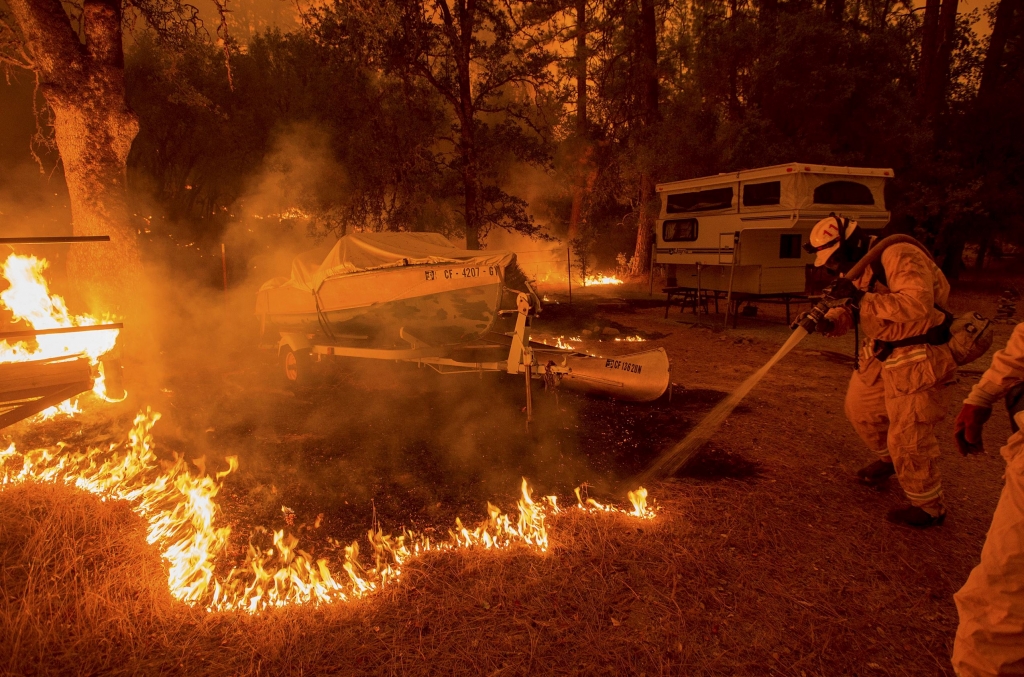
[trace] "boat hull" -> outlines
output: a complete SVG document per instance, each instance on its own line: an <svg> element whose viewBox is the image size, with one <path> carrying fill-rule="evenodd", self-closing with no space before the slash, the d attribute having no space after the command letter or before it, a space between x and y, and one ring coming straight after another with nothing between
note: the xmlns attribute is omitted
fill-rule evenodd
<svg viewBox="0 0 1024 677"><path fill-rule="evenodd" d="M498 266L425 265L395 268L345 275L325 280L316 294L289 287L261 291L257 311L264 315L267 326L282 332L325 335L329 338L348 339L390 344L398 341L400 330L430 344L454 344L477 339L490 331L497 318L503 294L502 269Z"/></svg>

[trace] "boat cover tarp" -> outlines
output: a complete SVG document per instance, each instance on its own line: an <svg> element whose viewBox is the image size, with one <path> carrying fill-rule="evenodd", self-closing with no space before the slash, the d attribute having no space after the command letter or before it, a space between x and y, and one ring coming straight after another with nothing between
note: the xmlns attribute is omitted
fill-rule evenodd
<svg viewBox="0 0 1024 677"><path fill-rule="evenodd" d="M431 264L454 264L480 266L497 265L505 268L515 256L513 252L458 249L439 233L374 232L350 234L340 238L326 254L323 247L302 253L293 260L290 278L279 277L271 279L262 286L260 291L290 287L310 293L318 291L326 279L344 275L401 266Z"/></svg>

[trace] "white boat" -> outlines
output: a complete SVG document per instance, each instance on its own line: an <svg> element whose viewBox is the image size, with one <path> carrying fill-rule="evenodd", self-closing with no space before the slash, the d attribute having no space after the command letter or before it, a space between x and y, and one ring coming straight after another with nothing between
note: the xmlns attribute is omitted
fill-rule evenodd
<svg viewBox="0 0 1024 677"><path fill-rule="evenodd" d="M492 330L503 302L513 309L518 292L530 294L539 309L539 301L516 263L515 253L502 251L474 251L458 249L438 233L357 233L340 238L327 252L323 248L303 253L294 259L290 278L277 277L264 284L257 294L256 313L261 319L265 330L321 335L334 340L354 340L384 345L396 343L402 331L432 345L451 345L478 339Z"/></svg>
<svg viewBox="0 0 1024 677"><path fill-rule="evenodd" d="M591 394L642 402L658 399L669 386L670 365L664 348L610 358L601 358L533 343L529 340L530 318L540 310L540 302L510 252L461 250L434 233L362 233L343 237L330 248L307 252L294 259L291 276L272 279L263 285L257 294L256 313L262 320L264 345L276 347L285 384L299 388L309 378L312 357L394 360L429 366L443 373L496 371L524 375L528 384L535 379ZM501 314L514 321L514 326L496 326ZM532 411L532 389L527 387L527 412ZM280 340L267 340L276 333Z"/></svg>

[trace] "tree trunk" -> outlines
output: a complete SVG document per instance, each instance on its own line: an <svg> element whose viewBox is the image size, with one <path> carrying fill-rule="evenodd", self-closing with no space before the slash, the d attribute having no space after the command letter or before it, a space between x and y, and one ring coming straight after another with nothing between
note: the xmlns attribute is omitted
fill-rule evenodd
<svg viewBox="0 0 1024 677"><path fill-rule="evenodd" d="M940 0L926 0L925 14L922 29L921 51L920 56L918 78L916 85L916 95L919 112L923 115L927 115L928 109L928 98L929 84L932 79L932 71L936 56L936 50L938 42L938 35L940 4Z"/></svg>
<svg viewBox="0 0 1024 677"><path fill-rule="evenodd" d="M588 78L586 37L587 33L587 0L577 0L576 7L577 30L575 59L576 65L577 102L576 133L579 146L574 179L572 202L568 232L569 243L579 243L582 226L586 219L588 193L596 178L596 172L591 166L591 152L587 114L588 96L587 76Z"/></svg>
<svg viewBox="0 0 1024 677"><path fill-rule="evenodd" d="M956 238L948 243L945 249L945 254L940 267L942 271L949 280L957 280L963 267L963 254L965 247L965 241L961 238Z"/></svg>
<svg viewBox="0 0 1024 677"><path fill-rule="evenodd" d="M54 113L54 130L70 196L74 235L109 235L112 242L72 245L68 258L68 274L93 313L129 314L138 309L138 295L142 269L136 234L130 222L126 181L126 158L138 129L137 119L126 105L120 7L120 0L85 0L83 22L85 44L81 44L58 0L9 0L9 6L35 62L44 97Z"/></svg>
<svg viewBox="0 0 1024 677"><path fill-rule="evenodd" d="M1022 4L1022 0L1000 0L996 13L995 20L987 52L985 57L978 95L979 104L986 106L993 101L998 88L1007 40L1011 29L1015 13L1019 10Z"/></svg>
<svg viewBox="0 0 1024 677"><path fill-rule="evenodd" d="M587 33L587 0L577 0L576 5L577 32L576 39L576 55L577 103L577 134L582 138L588 138L588 120L587 116L588 94L587 80L588 76L588 57L586 41Z"/></svg>
<svg viewBox="0 0 1024 677"><path fill-rule="evenodd" d="M470 250L476 250L480 248L479 231L479 215L477 175L475 163L472 159L472 149L468 153L464 151L462 175L464 191L465 224L466 234L466 248Z"/></svg>
<svg viewBox="0 0 1024 677"><path fill-rule="evenodd" d="M593 146L588 142L582 150L574 179L573 198L570 216L568 239L573 246L580 246L581 241L585 239L590 210L591 198L600 171L593 158Z"/></svg>
<svg viewBox="0 0 1024 677"><path fill-rule="evenodd" d="M641 103L643 110L643 135L645 144L651 143L650 135L655 133L653 128L659 120L659 92L657 30L657 20L654 0L640 0L639 32L641 91ZM635 277L643 275L648 269L651 263L651 235L653 231L653 222L658 213L651 204L655 195L655 183L651 168L647 167L641 171L639 183L639 207L636 242L630 273Z"/></svg>
<svg viewBox="0 0 1024 677"><path fill-rule="evenodd" d="M974 266L976 270L981 270L984 268L991 240L991 235L985 235L980 242L977 255Z"/></svg>
<svg viewBox="0 0 1024 677"><path fill-rule="evenodd" d="M642 80L642 97L641 104L643 111L643 121L645 125L654 125L659 119L659 94L657 27L656 10L654 0L640 0L640 60L639 69Z"/></svg>
<svg viewBox="0 0 1024 677"><path fill-rule="evenodd" d="M451 45L456 55L458 70L460 137L463 187L464 191L464 215L466 234L466 248L472 250L480 249L480 216L478 170L475 143L475 109L472 96L471 73L471 49L475 18L475 3L471 0L467 3L461 2L456 4L459 14L459 40Z"/></svg>
<svg viewBox="0 0 1024 677"><path fill-rule="evenodd" d="M731 0L730 5L729 31L732 47L729 51L729 117L733 120L739 120L741 112L739 97L739 66L736 45L737 40L738 0Z"/></svg>
<svg viewBox="0 0 1024 677"><path fill-rule="evenodd" d="M630 274L635 277L643 275L649 268L651 264L651 247L654 223L660 210L654 203L656 195L654 178L647 171L640 176L640 207L638 217L638 227L635 247Z"/></svg>
<svg viewBox="0 0 1024 677"><path fill-rule="evenodd" d="M939 17L938 37L939 41L935 54L935 60L931 68L927 101L927 115L934 118L942 111L944 104L949 82L952 53L956 38L956 23L958 8L958 0L943 0Z"/></svg>

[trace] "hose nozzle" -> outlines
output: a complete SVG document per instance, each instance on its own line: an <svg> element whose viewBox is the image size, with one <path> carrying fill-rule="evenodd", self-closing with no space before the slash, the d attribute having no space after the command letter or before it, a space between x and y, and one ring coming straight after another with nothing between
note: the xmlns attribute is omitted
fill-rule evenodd
<svg viewBox="0 0 1024 677"><path fill-rule="evenodd" d="M819 322L824 319L829 307L826 301L822 300L809 311L801 316L791 325L791 329L795 330L799 327L803 328L809 334L813 333Z"/></svg>

